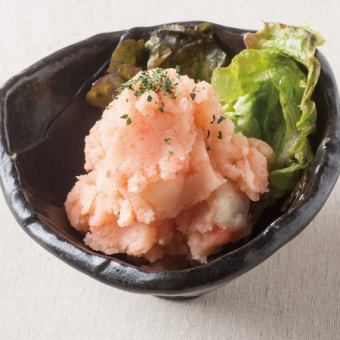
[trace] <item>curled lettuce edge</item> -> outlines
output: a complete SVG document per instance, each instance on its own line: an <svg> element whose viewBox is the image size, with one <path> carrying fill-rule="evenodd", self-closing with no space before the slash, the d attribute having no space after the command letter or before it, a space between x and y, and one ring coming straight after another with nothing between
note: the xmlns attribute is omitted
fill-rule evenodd
<svg viewBox="0 0 340 340"><path fill-rule="evenodd" d="M302 113L301 118L296 124L297 128L304 134L309 134L314 131L316 120L316 112L315 103L311 101L311 97L317 83L320 72L320 64L315 56L316 48L324 43L324 39L321 34L312 29L308 25L292 26L279 23L273 23L265 22L264 27L261 31L254 33L246 33L244 37L244 42L247 49L252 49L275 48L283 54L294 59L305 66L308 71L306 87L300 106Z"/></svg>

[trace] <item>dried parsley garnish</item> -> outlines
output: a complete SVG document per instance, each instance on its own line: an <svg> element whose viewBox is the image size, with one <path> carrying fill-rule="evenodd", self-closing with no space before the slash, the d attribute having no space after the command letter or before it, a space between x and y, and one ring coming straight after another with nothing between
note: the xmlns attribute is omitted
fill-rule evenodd
<svg viewBox="0 0 340 340"><path fill-rule="evenodd" d="M133 122L132 121L131 117L127 114L124 114L120 116L121 119L125 119L126 120L126 124L129 125Z"/></svg>
<svg viewBox="0 0 340 340"><path fill-rule="evenodd" d="M227 119L223 116L220 116L217 122L217 124L220 124L223 120Z"/></svg>
<svg viewBox="0 0 340 340"><path fill-rule="evenodd" d="M153 91L165 95L169 95L173 98L176 98L175 88L176 84L169 78L167 73L165 69L157 68L150 70L141 72L137 78L131 79L125 83L120 87L120 91L126 89L133 90L133 85L138 84L138 89L134 91L134 95L138 97L143 93ZM148 101L152 101L150 100L148 95Z"/></svg>

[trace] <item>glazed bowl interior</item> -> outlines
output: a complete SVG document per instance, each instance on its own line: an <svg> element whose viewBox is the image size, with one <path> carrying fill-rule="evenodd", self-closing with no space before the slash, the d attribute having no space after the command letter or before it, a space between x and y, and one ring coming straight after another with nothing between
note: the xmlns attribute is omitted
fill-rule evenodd
<svg viewBox="0 0 340 340"><path fill-rule="evenodd" d="M335 135L334 129L338 126L337 108L331 107L327 85L331 80L325 71L327 64L320 54L323 69L314 96L318 112L317 130L312 137L312 145L317 156L291 197L282 199L273 207L264 212L253 228L253 232L250 237L233 245L228 245L217 254L212 256L208 264L175 272L148 273L138 267L138 262L120 254L113 257L97 254L82 243L83 235L71 227L66 217L63 205L67 194L75 182L77 176L84 173L84 138L96 120L100 119L101 111L88 104L85 100L85 94L94 80L104 73L112 51L122 37L147 38L152 28L135 28L126 32L102 34L66 48L46 58L21 74L9 81L2 92L2 131L3 163L8 162L8 169L2 169L2 181L9 205L26 231L43 245L77 268L84 271L102 281L127 289L152 292L157 294L172 291L185 291L186 287L196 287L203 285L206 290L213 281L218 285L227 276L231 278L240 274L263 260L303 229L322 206L335 182L338 173L336 168L324 189L319 187L324 167L329 160L329 142ZM216 40L231 58L243 49L243 30L234 29L215 25ZM218 269L220 259L233 262L233 266L219 274L218 278L204 279L199 277L205 269L215 265ZM314 210L304 212L305 217L296 216L303 212L298 210L312 198L315 190L323 190L322 196L314 197ZM139 284L129 281L127 269L138 275ZM186 278L186 286L180 280L180 273L190 272L190 279ZM287 225L287 233L279 238L278 227ZM116 277L111 279L109 269L116 268ZM169 280L176 283L161 283L162 280ZM331 148L338 147L338 140ZM270 247L264 246L267 242L271 243ZM141 282L150 282L143 286ZM48 239L48 235L56 240ZM225 261L219 265L227 265Z"/></svg>

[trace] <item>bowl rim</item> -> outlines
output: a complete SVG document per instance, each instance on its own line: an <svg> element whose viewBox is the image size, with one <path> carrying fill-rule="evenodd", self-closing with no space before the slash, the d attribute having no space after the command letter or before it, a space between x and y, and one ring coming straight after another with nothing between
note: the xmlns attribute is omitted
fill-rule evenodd
<svg viewBox="0 0 340 340"><path fill-rule="evenodd" d="M313 183L311 192L307 195L293 208L289 210L269 225L260 233L244 245L209 262L199 266L176 271L149 272L114 258L81 247L72 241L57 233L45 224L26 200L20 188L19 175L15 165L15 154L11 154L8 149L6 130L6 94L20 79L36 72L43 67L84 44L89 44L99 38L108 36L114 33L121 35L134 30L150 30L163 25L158 25L147 27L137 27L127 30L97 34L61 49L44 58L8 80L0 90L0 182L7 203L14 216L25 232L46 249L73 267L102 282L121 289L135 292L166 296L193 295L207 291L220 286L251 269L266 259L303 230L315 216L325 203L335 184L340 172L340 102L336 82L331 67L320 51L317 52L325 82L326 91L330 114L325 136L317 150L325 149L326 157L318 168L317 180ZM212 23L214 27L240 35L252 31L219 25ZM187 25L193 25L203 21L176 22Z"/></svg>

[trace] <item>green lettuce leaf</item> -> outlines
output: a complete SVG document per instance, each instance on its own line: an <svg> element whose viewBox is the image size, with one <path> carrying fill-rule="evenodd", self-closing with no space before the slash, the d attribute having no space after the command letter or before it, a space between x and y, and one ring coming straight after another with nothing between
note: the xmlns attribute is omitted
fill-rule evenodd
<svg viewBox="0 0 340 340"><path fill-rule="evenodd" d="M227 55L216 43L213 37L211 28L211 24L203 23L193 29L178 24L166 25L152 32L150 38L146 43L145 46L150 52L147 68L150 69L158 67L166 68L180 66L180 73L187 75L197 81L202 80L210 82L212 73L216 67L226 65L228 61Z"/></svg>
<svg viewBox="0 0 340 340"><path fill-rule="evenodd" d="M263 139L271 145L275 153L275 161L270 173L269 178L273 195L280 196L292 190L301 176L302 170L307 167L313 157L308 138L315 128L316 122L316 109L311 97L319 76L320 66L315 56L316 46L322 41L319 37L300 27L289 26L278 24L266 23L264 29L256 33L249 33L245 35L245 43L247 48L233 58L232 63L227 67L216 68L213 73L212 84L224 107L226 115L234 122L237 129L247 136Z"/></svg>

